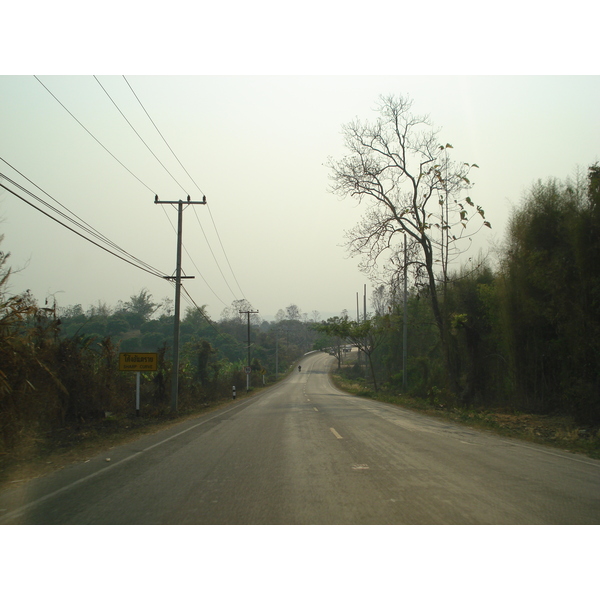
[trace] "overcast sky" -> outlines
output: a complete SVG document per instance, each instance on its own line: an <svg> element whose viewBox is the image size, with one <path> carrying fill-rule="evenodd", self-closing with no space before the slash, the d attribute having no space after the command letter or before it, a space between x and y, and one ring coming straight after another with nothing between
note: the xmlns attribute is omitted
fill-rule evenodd
<svg viewBox="0 0 600 600"><path fill-rule="evenodd" d="M302 26L310 19L303 13L295 16L299 30L272 29L253 12L215 31L205 26L197 40L183 35L180 46L194 54L178 61L160 49L178 44L173 30L163 39L142 29L125 38L119 25L113 25L112 37L106 38L106 16L99 16L97 29L71 31L64 23L51 33L40 20L35 31L46 42L0 75L0 157L113 242L167 276L175 273L176 209L154 204L154 194L168 201L206 196L209 204L185 209L183 266L190 294L215 320L234 299L246 298L267 319L294 303L310 318L315 310L323 316L356 310L356 295L368 281L344 249L344 232L356 225L364 208L330 193L326 160L344 155L342 125L354 119L373 119L379 95L410 95L415 113L428 115L441 130L440 143L452 143L454 159L477 164L470 197L484 208L493 230L480 233L474 250L490 248L502 241L511 207L519 204L525 191L538 179L566 177L600 159L600 78L583 61L577 75L547 75L556 72L568 73L565 50L545 38L535 47L535 38L518 36L505 43L506 31L470 29L462 22L453 29L453 44L425 45L419 59L373 59L383 47L356 41L348 36L350 21L326 10L313 27L310 43ZM11 253L11 292L30 289L39 302L55 298L59 306L104 302L112 306L147 287L157 301L174 295L173 284L112 257L0 188L0 231L5 237L1 249ZM55 204L2 161L0 171ZM128 82L185 169L175 159L128 86ZM390 48L392 26L383 19L380 32ZM568 16L547 13L547 24L568 23ZM202 75L127 75L127 82L119 73L154 73L203 73ZM169 172L155 158L119 112L119 108ZM29 73L35 73L72 115ZM209 16L225 19L227 11L222 6ZM320 36L327 22L340 25ZM254 30L246 28L245 19L255 19ZM497 16L498 25L509 21L505 14ZM449 71L452 75L419 75ZM354 71L379 75L353 75Z"/></svg>
<svg viewBox="0 0 600 600"><path fill-rule="evenodd" d="M534 181L551 177L564 178L600 159L600 77L540 76L191 76L187 77L131 76L38 76L72 115L32 76L0 76L0 157L124 250L169 276L175 271L176 209L153 204L155 193L161 200L200 199L205 194L210 207L200 205L184 210L184 273L196 277L185 284L190 293L215 319L234 299L245 298L266 318L293 303L310 316L318 310L322 315L356 309L356 294L367 281L344 249L344 231L353 227L364 209L351 199L343 200L329 192L327 159L344 155L341 125L355 118L372 119L379 94L409 94L416 113L427 113L442 130L440 142L453 144L455 159L478 163L471 198L484 208L493 230L479 234L478 247L487 248L502 240L509 213ZM102 300L112 306L147 287L157 301L174 293L172 285L117 259L70 232L2 189L0 197L4 251L10 251L13 270L12 288L16 293L29 288L40 302L53 295L60 306L81 303L85 308ZM147 117L127 81L192 179L185 173ZM36 192L31 184L2 162L1 172ZM155 158L118 111L107 92L164 166ZM75 116L107 149L103 148L74 118Z"/></svg>

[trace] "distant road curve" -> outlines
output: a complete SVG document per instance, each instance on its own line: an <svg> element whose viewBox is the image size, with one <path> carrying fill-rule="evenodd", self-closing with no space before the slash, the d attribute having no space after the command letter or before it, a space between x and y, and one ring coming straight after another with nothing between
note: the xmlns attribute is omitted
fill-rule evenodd
<svg viewBox="0 0 600 600"><path fill-rule="evenodd" d="M304 355L301 369L257 396L104 453L86 463L79 464L0 495L0 523L27 524L600 524L600 461L468 429L394 406L345 394L334 388L327 375L334 359L323 352Z"/></svg>

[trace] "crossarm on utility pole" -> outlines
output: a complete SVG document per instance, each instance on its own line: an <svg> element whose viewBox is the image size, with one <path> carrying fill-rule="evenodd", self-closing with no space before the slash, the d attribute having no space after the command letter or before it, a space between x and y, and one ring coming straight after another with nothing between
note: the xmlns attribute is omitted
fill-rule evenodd
<svg viewBox="0 0 600 600"><path fill-rule="evenodd" d="M195 278L188 276L182 276L181 272L182 236L183 212L183 207L194 204L206 204L206 198L204 195L202 201L192 201L188 195L186 203L182 200L174 201L160 201L156 195L154 204L166 204L177 205L178 215L177 245L176 264L176 269L175 276L171 277L166 277L166 279L174 279L176 284L175 293L175 307L174 324L173 347L173 362L172 385L171 411L177 412L178 406L178 386L179 364L179 343L180 321L180 306L181 280Z"/></svg>

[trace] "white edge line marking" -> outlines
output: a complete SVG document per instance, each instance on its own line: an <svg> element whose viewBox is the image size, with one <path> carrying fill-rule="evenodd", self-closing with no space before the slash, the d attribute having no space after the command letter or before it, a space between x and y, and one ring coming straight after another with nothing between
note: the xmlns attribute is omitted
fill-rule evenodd
<svg viewBox="0 0 600 600"><path fill-rule="evenodd" d="M330 430L337 439L343 439L341 435L332 427L331 426Z"/></svg>
<svg viewBox="0 0 600 600"><path fill-rule="evenodd" d="M554 457L572 461L595 467L600 468L600 463L595 463L573 457L558 454L534 447L528 445L527 448L533 451L549 455ZM517 444L512 440L507 440L507 444L514 447L523 448L524 446ZM531 441L530 444L534 444Z"/></svg>
<svg viewBox="0 0 600 600"><path fill-rule="evenodd" d="M1 517L0 522L8 520L23 513L24 511L48 500L78 485L122 464L140 456L142 454L176 438L210 421L239 407L254 398L249 398L242 403L213 416L184 430L122 459L118 462L114 463L109 466L88 475L23 506Z"/></svg>
<svg viewBox="0 0 600 600"><path fill-rule="evenodd" d="M530 450L552 456L556 458L568 460L579 463L598 468L600 468L600 463L594 462L589 462L595 460L595 459L586 460L555 453L535 447L533 447L534 442L530 442L531 445L527 446ZM370 399L364 398L358 398L355 396L342 392L334 386L330 379L328 377L328 382L330 389L339 394L351 397L355 400L367 401ZM515 443L517 440L508 437L503 440L509 445L522 448L520 444ZM408 410L403 407L397 407L403 410Z"/></svg>

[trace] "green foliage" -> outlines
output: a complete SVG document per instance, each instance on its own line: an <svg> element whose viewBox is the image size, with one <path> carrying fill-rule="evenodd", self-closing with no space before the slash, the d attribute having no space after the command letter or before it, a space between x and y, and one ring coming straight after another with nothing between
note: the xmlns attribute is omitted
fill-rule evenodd
<svg viewBox="0 0 600 600"><path fill-rule="evenodd" d="M172 376L171 350L174 320L168 311L153 319L159 306L145 289L113 310L102 302L84 312L80 305L63 308L40 308L28 293L10 297L6 292L10 271L6 264L9 255L0 252L0 452L10 452L26 438L40 441L58 428L69 428L93 422L104 422L109 414L117 420L134 412L135 376L118 371L118 352L145 351L158 353L158 371L141 374L142 413L150 417L169 414ZM246 387L243 369L246 363L247 325L238 318L216 325L208 320L203 309L187 309L181 324L181 344L179 386L179 410L189 411L230 396L233 384L241 391ZM268 377L274 379L277 357L283 372L309 348L315 336L307 324L298 320L290 319L277 325L254 321L251 328L252 346L252 387L260 387ZM297 315L300 309L288 309L290 314Z"/></svg>
<svg viewBox="0 0 600 600"><path fill-rule="evenodd" d="M586 426L600 425L600 166L591 165L587 177L563 182L552 180L535 184L511 218L496 272L481 258L476 268L466 267L436 283L435 295L428 286L411 288L408 300L408 391L430 406L454 407L463 411L473 407L565 415ZM63 308L39 308L29 293L9 295L6 288L10 275L6 254L0 251L0 452L8 452L28 434L33 440L57 428L103 419L105 414L126 415L133 411L134 378L116 369L119 351L156 351L159 355L159 371L142 375L143 412L154 415L167 414L170 404L173 318L168 311L155 317L159 306L145 289L114 310L101 302L85 311L79 305ZM273 323L261 322L258 315L252 315L250 331L253 388L287 370L305 351L330 347L344 373L359 383L364 395L380 389L396 397L402 385L402 335L404 316L397 288L387 290L381 286L375 295L375 315L358 324L344 315L320 323L310 322L296 305L290 304ZM246 301L235 301L217 324L208 321L203 308L188 309L181 323L180 410L189 410L230 396L232 384L243 391L246 381L243 369L247 361L247 322L239 312L250 308ZM342 349L347 343L361 348L361 363L349 364Z"/></svg>
<svg viewBox="0 0 600 600"><path fill-rule="evenodd" d="M342 340L357 347L366 357L368 361L374 388L377 392L377 376L374 362L372 358L374 353L385 337L386 331L389 327L389 320L386 316L367 319L359 323L351 320L346 316L341 317L333 317L322 323L314 326L316 330L331 338Z"/></svg>
<svg viewBox="0 0 600 600"><path fill-rule="evenodd" d="M537 409L546 411L568 408L582 422L600 422L600 255L600 214L598 210L598 166L590 167L587 184L582 180L562 183L554 180L539 182L532 188L523 206L514 214L509 226L508 246L501 269L506 303L506 328L512 368L516 376L517 392Z"/></svg>
<svg viewBox="0 0 600 600"><path fill-rule="evenodd" d="M129 302L124 303L124 312L136 315L141 319L141 323L147 321L156 311L161 305L152 301L152 294L149 293L147 289L142 289L138 295L131 296Z"/></svg>
<svg viewBox="0 0 600 600"><path fill-rule="evenodd" d="M579 176L575 180L538 182L531 189L510 220L505 243L495 272L482 257L436 283L439 306L446 338L446 349L442 346L429 288L412 288L408 301L408 364L407 373L409 392L432 404L441 404L463 410L473 407L563 415L585 426L600 425L600 166L589 167L587 178ZM381 339L369 356L372 366L372 381L379 381L383 390L400 391L402 383L402 341L403 313L397 290L391 287L386 291L379 288L374 296L375 316L369 323L381 329ZM318 331L332 346L336 335L349 340L349 321L338 317L323 324ZM364 377L364 370L356 366L342 372L359 380ZM455 386L448 386L450 367Z"/></svg>

